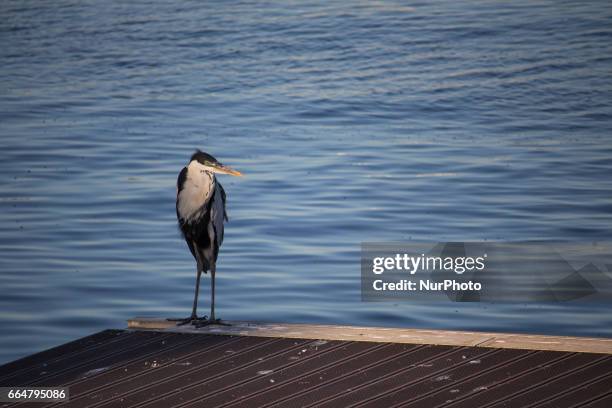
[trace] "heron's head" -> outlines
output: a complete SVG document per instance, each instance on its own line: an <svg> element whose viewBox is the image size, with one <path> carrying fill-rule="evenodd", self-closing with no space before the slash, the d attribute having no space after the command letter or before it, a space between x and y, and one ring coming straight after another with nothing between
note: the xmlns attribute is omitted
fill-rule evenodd
<svg viewBox="0 0 612 408"><path fill-rule="evenodd" d="M192 156L190 160L190 165L195 164L200 171L205 172L215 173L222 174L227 174L235 176L242 176L242 173L222 164L212 156L206 153L199 150L197 150Z"/></svg>

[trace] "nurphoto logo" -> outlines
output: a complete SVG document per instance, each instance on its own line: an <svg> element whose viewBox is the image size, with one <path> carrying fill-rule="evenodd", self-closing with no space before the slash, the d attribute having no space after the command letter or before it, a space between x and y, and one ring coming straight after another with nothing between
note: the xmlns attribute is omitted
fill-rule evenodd
<svg viewBox="0 0 612 408"><path fill-rule="evenodd" d="M490 242L480 242L410 243L363 243L361 250L362 301L403 300L423 300L427 301L448 300L466 302L490 301L503 302L612 301L612 278L610 274L612 246L608 243Z"/></svg>

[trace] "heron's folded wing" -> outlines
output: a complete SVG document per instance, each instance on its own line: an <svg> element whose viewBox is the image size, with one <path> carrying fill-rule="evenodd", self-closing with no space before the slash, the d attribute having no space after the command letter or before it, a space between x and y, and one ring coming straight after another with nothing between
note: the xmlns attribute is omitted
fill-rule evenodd
<svg viewBox="0 0 612 408"><path fill-rule="evenodd" d="M219 246L223 243L224 229L224 219L226 218L225 211L225 195L222 186L217 181L214 195L213 200L211 207L211 220L213 224L215 230L217 245Z"/></svg>

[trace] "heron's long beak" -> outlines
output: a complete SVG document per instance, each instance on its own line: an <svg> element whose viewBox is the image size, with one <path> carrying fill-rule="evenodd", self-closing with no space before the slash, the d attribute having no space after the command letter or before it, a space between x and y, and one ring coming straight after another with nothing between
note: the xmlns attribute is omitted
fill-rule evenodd
<svg viewBox="0 0 612 408"><path fill-rule="evenodd" d="M215 170L216 173L224 174L228 174L234 176L242 176L242 173L227 166L223 165L219 163L216 163L216 164L212 166Z"/></svg>

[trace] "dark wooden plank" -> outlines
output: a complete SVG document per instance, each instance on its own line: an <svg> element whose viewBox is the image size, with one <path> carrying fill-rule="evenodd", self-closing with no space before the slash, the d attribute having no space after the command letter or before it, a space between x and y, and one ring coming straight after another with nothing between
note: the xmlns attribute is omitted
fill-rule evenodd
<svg viewBox="0 0 612 408"><path fill-rule="evenodd" d="M237 336L202 334L192 330L181 332L123 332L105 331L5 365L2 372L5 379L23 384L71 387L71 400L65 403L28 403L0 405L4 407L36 408L41 407L91 408L130 407L150 408L173 407L192 408L206 406L242 408L265 406L290 407L428 407L477 407L518 406L527 408L578 407L608 407L612 401L612 356L604 354L408 344L402 343Z"/></svg>
<svg viewBox="0 0 612 408"><path fill-rule="evenodd" d="M107 404L112 405L112 401L118 401L145 392L149 387L169 381L182 374L188 373L198 367L208 364L212 364L229 356L243 352L248 352L254 348L260 346L265 339L255 340L242 337L212 336L207 336L202 341L189 346L167 364L153 365L151 361L143 360L134 363L130 368L135 370L134 375L130 375L121 381L112 381L101 387L102 382L90 393L82 396L80 400L66 404L67 407L96 406Z"/></svg>
<svg viewBox="0 0 612 408"><path fill-rule="evenodd" d="M388 381L384 391L358 404L364 407L378 407L382 406L389 407L404 404L408 402L416 401L416 406L421 407L427 406L419 401L424 397L444 387L452 387L460 383L461 378L471 378L483 370L487 370L505 363L525 356L529 352L521 350L494 350L491 352L485 353L473 358L463 358L455 362L447 360L441 362L442 369L432 374L428 374L415 378L411 376L397 376ZM472 361L480 361L480 364L473 364ZM410 380L406 383L406 377Z"/></svg>
<svg viewBox="0 0 612 408"><path fill-rule="evenodd" d="M90 349L86 349L82 352L68 357L51 362L45 366L43 370L28 371L12 377L6 380L10 386L40 385L51 386L75 379L91 370L104 368L111 364L108 360L118 355L118 361L125 355L135 351L145 345L152 343L158 343L172 334L166 334L150 332L136 332L120 337L120 340L109 342L98 347Z"/></svg>
<svg viewBox="0 0 612 408"><path fill-rule="evenodd" d="M330 367L360 355L369 355L377 351L381 352L388 345L359 342L326 342L320 345L313 343L306 349L298 350L292 354L278 356L250 369L250 373L246 373L244 381L240 382L236 378L222 389L214 393L215 385L212 392L193 400L186 407L210 406L219 407L248 398L266 390L273 390L296 379L315 372L323 367ZM252 401L245 401L248 406L259 406Z"/></svg>
<svg viewBox="0 0 612 408"><path fill-rule="evenodd" d="M70 401L62 406L78 408L86 403L99 402L104 391L132 380L153 370L172 365L188 369L192 364L189 359L201 353L206 353L229 345L239 340L237 338L229 339L222 336L192 335L179 335L175 338L167 339L165 348L156 349L154 353L140 357L131 362L127 362L112 370L103 372L99 374L70 384Z"/></svg>
<svg viewBox="0 0 612 408"><path fill-rule="evenodd" d="M111 339L117 338L126 335L128 332L120 330L105 330L86 337L61 345L39 352L0 366L0 385L5 387L9 378L24 372L44 369L45 364L79 353L87 349L91 349L106 343Z"/></svg>
<svg viewBox="0 0 612 408"><path fill-rule="evenodd" d="M525 407L532 405L537 405L541 402L546 401L575 387L585 386L594 382L612 372L612 358L608 357L596 361L581 368L573 367L564 373L560 373L555 377L541 383L527 391L522 392L513 398L506 401L511 405ZM564 400L557 406L562 407L567 406L566 401Z"/></svg>
<svg viewBox="0 0 612 408"><path fill-rule="evenodd" d="M253 383L252 388L257 388L254 393L242 395L234 400L230 407L244 407L261 406L273 403L279 403L281 399L285 401L297 399L309 392L315 392L321 397L324 385L329 385L351 376L361 376L370 367L396 359L417 351L426 346L408 345L404 344L398 345L386 343L346 358L340 358L327 364L315 366L314 370L298 372L294 375L290 370L284 370L274 374L275 383L266 382L266 379L262 379L263 383ZM302 398L301 403L305 403Z"/></svg>
<svg viewBox="0 0 612 408"><path fill-rule="evenodd" d="M53 379L55 385L68 386L70 390L70 401L63 403L61 407L79 407L90 400L91 396L104 389L162 365L172 363L168 359L176 355L177 350L182 350L192 348L192 352L199 352L210 344L216 344L226 341L215 336L174 334L168 337L158 338L156 342L149 343L136 350L113 355L112 360L98 360L97 364L104 369L92 369L87 371L87 365L81 367L77 374L66 372L59 378ZM21 408L31 408L41 407L40 403L25 404ZM55 406L59 404L50 404L46 406ZM105 366L109 362L113 363Z"/></svg>
<svg viewBox="0 0 612 408"><path fill-rule="evenodd" d="M150 375L139 377L137 381L121 385L126 392L122 397L112 395L115 390L110 390L113 399L106 404L99 406L115 406L118 399L125 406L132 406L137 404L156 403L173 399L177 396L181 399L189 399L186 389L196 384L212 379L217 379L229 374L233 371L256 363L284 350L302 347L310 341L257 338L244 337L234 346L230 347L233 353L227 353L228 350L219 350L212 355L208 354L197 359L190 359L194 366L186 370L173 367L165 367ZM153 378L156 382L150 382ZM169 404L164 406L173 406Z"/></svg>
<svg viewBox="0 0 612 408"><path fill-rule="evenodd" d="M505 370L514 363L519 363L527 359L536 352L523 350L500 350L495 353L490 353L476 359L467 360L454 367L449 367L443 374L429 377L423 381L389 390L387 395L369 402L366 406L375 406L375 404L382 404L388 407L402 406L411 407L431 407L437 404L445 404L448 400L440 401L440 394L448 393L461 387L471 387L475 389L486 388L488 383L497 381L495 375Z"/></svg>
<svg viewBox="0 0 612 408"><path fill-rule="evenodd" d="M183 395L176 394L168 396L147 406L160 408L177 405L184 402L194 402L196 406L215 406L230 401L237 396L241 395L245 385L271 373L280 371L290 366L299 365L322 355L332 358L337 353L343 355L361 351L369 345L341 342L329 342L318 346L312 341L307 341L294 348L290 345L277 344L277 348L264 357L251 364L244 365L219 376L208 378L191 385Z"/></svg>
<svg viewBox="0 0 612 408"><path fill-rule="evenodd" d="M454 381L450 382L446 384L437 382L437 387L430 387L430 392L418 398L408 398L404 406L408 407L417 406L441 407L453 402L457 402L485 389L491 389L505 382L524 374L536 367L549 363L554 360L565 356L565 353L539 351L535 351L530 353L526 353L521 357L501 365L497 365L490 369L483 368L478 370L476 375L459 378L455 377ZM467 365L471 364L475 367L480 367L482 360L477 359L468 361Z"/></svg>
<svg viewBox="0 0 612 408"><path fill-rule="evenodd" d="M483 389L476 393L471 397L450 406L454 407L463 407L468 408L476 406L483 408L506 402L528 391L554 379L559 376L565 375L574 370L596 363L598 360L608 358L604 355L596 355L588 353L569 353L563 358L537 367L521 376L515 378L489 390Z"/></svg>
<svg viewBox="0 0 612 408"><path fill-rule="evenodd" d="M598 380L584 384L581 383L578 387L572 386L570 390L565 390L546 402L537 405L538 408L578 407L587 401L594 400L605 399L606 395L612 394L612 371ZM608 407L612 406L611 402Z"/></svg>
<svg viewBox="0 0 612 408"><path fill-rule="evenodd" d="M368 371L368 380L354 385L355 379L335 385L329 390L330 396L326 401L315 401L316 395L311 396L312 404L322 407L329 407L348 406L354 404L363 404L368 401L375 400L386 395L388 390L421 382L428 378L443 375L447 369L463 363L468 360L479 358L483 355L494 352L496 350L458 347L432 346L422 350L423 356L420 352L406 357L408 358L394 360L384 365L374 367Z"/></svg>
<svg viewBox="0 0 612 408"><path fill-rule="evenodd" d="M610 408L612 405L612 393L608 393L608 394L583 404L581 402L580 404L575 406L577 408Z"/></svg>

